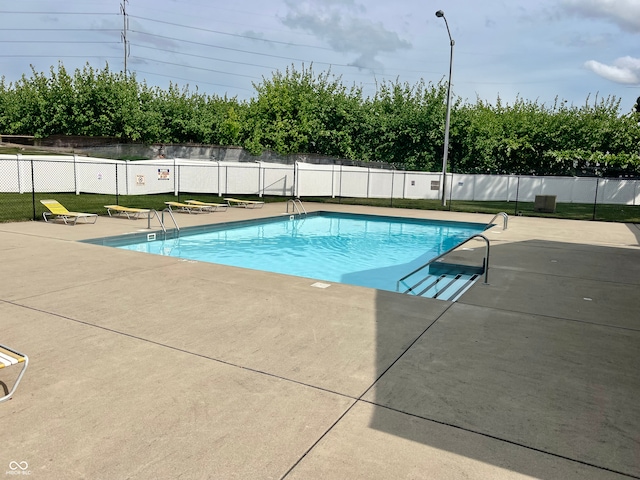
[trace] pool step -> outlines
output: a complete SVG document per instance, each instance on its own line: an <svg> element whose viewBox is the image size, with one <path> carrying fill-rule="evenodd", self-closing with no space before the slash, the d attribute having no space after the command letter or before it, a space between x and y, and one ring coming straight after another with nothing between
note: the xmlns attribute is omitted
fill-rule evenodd
<svg viewBox="0 0 640 480"><path fill-rule="evenodd" d="M443 273L441 274L429 274L414 285L403 291L403 293L428 298L433 298L443 300L456 301L463 293L467 291L480 276L480 273Z"/></svg>

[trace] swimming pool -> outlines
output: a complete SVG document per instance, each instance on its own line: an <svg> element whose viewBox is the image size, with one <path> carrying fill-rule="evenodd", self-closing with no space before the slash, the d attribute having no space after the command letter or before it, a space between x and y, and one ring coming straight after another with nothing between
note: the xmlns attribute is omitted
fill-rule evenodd
<svg viewBox="0 0 640 480"><path fill-rule="evenodd" d="M482 232L487 228L487 224L426 220L356 214L316 212L303 216L270 218L247 222L236 222L199 227L189 231L183 231L178 238L148 241L139 237L133 241L122 238L92 242L129 250L310 278L323 281L344 283L385 290L395 291L398 279L438 255L454 247L474 234Z"/></svg>

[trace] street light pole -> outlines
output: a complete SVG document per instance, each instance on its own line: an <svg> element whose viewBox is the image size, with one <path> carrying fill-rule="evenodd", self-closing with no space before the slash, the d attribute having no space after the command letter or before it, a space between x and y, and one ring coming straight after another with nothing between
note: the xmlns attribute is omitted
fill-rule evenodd
<svg viewBox="0 0 640 480"><path fill-rule="evenodd" d="M442 206L446 206L446 174L448 157L449 143L449 138L451 91L451 85L454 47L455 43L451 36L451 35L447 20L442 10L439 10L434 14L438 17L444 19L450 41L450 54L449 77L447 91L446 116L445 123L445 131L443 155L442 176Z"/></svg>

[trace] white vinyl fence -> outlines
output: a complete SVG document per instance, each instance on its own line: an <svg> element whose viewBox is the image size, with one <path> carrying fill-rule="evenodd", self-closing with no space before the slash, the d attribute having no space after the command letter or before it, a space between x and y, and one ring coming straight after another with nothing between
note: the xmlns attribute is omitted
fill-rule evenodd
<svg viewBox="0 0 640 480"><path fill-rule="evenodd" d="M0 155L0 193L20 193L31 192L45 193L67 192L124 195L139 195L181 192L224 195L255 195L311 197L347 197L415 199L441 199L440 173L388 170L338 165L325 165L302 163L287 165L261 162L249 163L167 159L136 161L124 161L71 156L18 155ZM570 177L537 177L533 176L448 174L446 198L452 200L533 202L536 195L556 195L558 203L586 203L640 205L640 180Z"/></svg>

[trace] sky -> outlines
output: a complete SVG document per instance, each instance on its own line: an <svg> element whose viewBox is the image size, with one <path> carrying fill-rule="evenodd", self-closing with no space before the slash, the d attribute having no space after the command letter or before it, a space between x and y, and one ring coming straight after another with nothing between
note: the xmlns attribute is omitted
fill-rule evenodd
<svg viewBox="0 0 640 480"><path fill-rule="evenodd" d="M552 106L556 100L579 106L611 96L621 100L621 114L632 110L640 93L640 0L237 0L229 1L191 0L20 0L0 0L0 74L7 83L31 76L31 67L46 73L61 62L69 73L86 65L120 71L125 69L140 81L166 89L171 82L191 91L248 100L256 96L254 85L272 77L273 72L312 67L316 74L329 72L346 86L361 86L364 96L373 96L382 81L397 81L409 83L448 81L451 49L447 24L453 41L452 93L467 102L511 103L520 98ZM434 15L442 9L444 17Z"/></svg>

